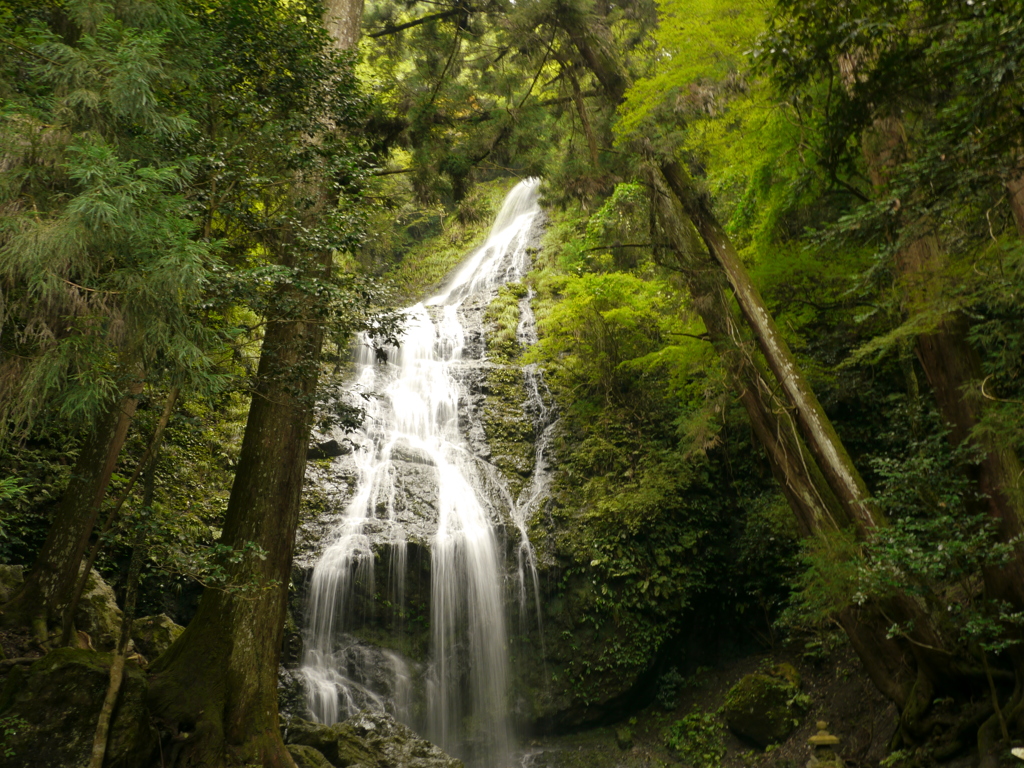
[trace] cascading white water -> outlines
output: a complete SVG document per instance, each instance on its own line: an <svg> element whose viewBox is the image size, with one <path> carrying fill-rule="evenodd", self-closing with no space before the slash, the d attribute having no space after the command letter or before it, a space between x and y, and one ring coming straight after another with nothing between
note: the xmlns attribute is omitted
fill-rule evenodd
<svg viewBox="0 0 1024 768"><path fill-rule="evenodd" d="M319 722L332 723L365 706L388 709L451 753L481 765L498 768L508 763L512 742L509 706L508 644L502 563L495 531L494 511L484 500L478 464L459 428L459 372L467 340L459 312L468 299L522 276L527 266L527 237L538 212L536 180L526 180L510 191L484 245L460 267L443 293L405 310L406 324L401 346L378 352L365 343L358 354L356 388L379 395L369 401L363 431L354 438L355 492L329 545L314 568L310 586L302 672L307 685L309 709ZM436 482L435 521L427 543L430 553L430 653L423 670L426 716L416 716L412 680L418 673L404 658L390 651L369 650L346 635L365 623L375 590L375 561L382 543L390 551L389 598L401 605L405 598L406 553L410 538L396 511L396 490L403 481L398 464L432 468ZM520 533L520 591L525 601L527 564L536 590L535 568L526 535L526 504L512 503L508 511ZM530 504L540 491L535 476ZM374 653L376 661L361 658Z"/></svg>

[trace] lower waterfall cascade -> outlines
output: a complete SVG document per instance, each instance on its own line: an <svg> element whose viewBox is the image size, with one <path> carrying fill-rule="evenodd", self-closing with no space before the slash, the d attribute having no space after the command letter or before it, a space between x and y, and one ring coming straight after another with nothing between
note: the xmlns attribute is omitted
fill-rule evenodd
<svg viewBox="0 0 1024 768"><path fill-rule="evenodd" d="M529 245L539 222L538 179L526 179L510 190L483 246L469 256L438 295L404 310L405 329L399 346L379 349L364 338L356 353L353 393L366 393L364 426L348 438L354 449L345 458L352 473L343 513L337 518L308 584L301 671L310 714L321 723L334 723L364 708L385 710L467 764L484 768L500 768L511 763L514 747L509 660L509 603L516 603L520 623L541 620L535 555L527 537L528 520L546 493L546 451L554 425L540 372L532 365L523 369L527 410L536 434L533 472L522 490L514 496L498 470L467 441L466 405L468 369L488 366L478 335L467 331L468 317L481 324L484 310L501 285L523 278L529 266ZM394 630L410 619L408 572L416 555L429 560L429 649L417 659L360 638L381 621L381 603ZM519 303L518 341L525 346L536 341L529 292ZM430 488L413 501L409 487L421 489L424 477Z"/></svg>

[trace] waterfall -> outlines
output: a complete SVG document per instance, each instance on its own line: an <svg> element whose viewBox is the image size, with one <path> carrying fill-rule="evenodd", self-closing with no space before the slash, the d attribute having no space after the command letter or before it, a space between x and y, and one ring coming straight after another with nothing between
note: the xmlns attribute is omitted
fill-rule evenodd
<svg viewBox="0 0 1024 768"><path fill-rule="evenodd" d="M449 752L475 765L499 768L510 763L512 744L503 552L496 531L501 513L488 491L488 480L464 435L466 424L460 424L461 369L471 361L463 320L470 304L486 306L497 286L523 276L528 265L527 239L538 212L536 179L520 182L508 195L483 246L463 263L440 294L405 310L405 330L399 347L376 351L366 342L358 349L353 389L377 395L367 400L364 426L353 438L354 492L314 570L309 588L302 669L310 711L319 722L334 723L362 707L386 709ZM357 632L373 623L378 598L384 594L397 622L405 621L408 562L413 545L429 549L429 653L419 662L359 640ZM537 595L536 563L526 535L526 517L546 483L539 447L533 484L518 502L505 498L506 514L519 536L520 615L524 615L527 589ZM527 373L537 409L546 414L536 372ZM389 563L382 593L376 572L383 551ZM403 489L413 485L424 502L416 507ZM532 317L520 323L520 335L532 333ZM430 490L417 486L426 476Z"/></svg>

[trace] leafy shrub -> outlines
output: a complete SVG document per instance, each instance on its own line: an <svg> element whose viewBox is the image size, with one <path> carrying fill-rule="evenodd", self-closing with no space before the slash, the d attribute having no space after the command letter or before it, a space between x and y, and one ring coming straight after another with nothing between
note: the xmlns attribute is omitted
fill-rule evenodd
<svg viewBox="0 0 1024 768"><path fill-rule="evenodd" d="M677 753L682 760L692 768L719 768L725 753L725 749L723 737L724 727L719 720L716 713L694 710L683 718L677 721L666 730L666 745Z"/></svg>

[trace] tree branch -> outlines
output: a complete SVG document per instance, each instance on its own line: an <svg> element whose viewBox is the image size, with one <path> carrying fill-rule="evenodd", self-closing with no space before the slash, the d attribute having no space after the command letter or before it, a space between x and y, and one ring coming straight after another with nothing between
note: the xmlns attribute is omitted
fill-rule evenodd
<svg viewBox="0 0 1024 768"><path fill-rule="evenodd" d="M476 9L460 6L445 11L432 14L407 22L396 25L390 25L379 31L366 36L370 38L377 38L393 34L432 21L448 18L462 14L473 13Z"/></svg>

